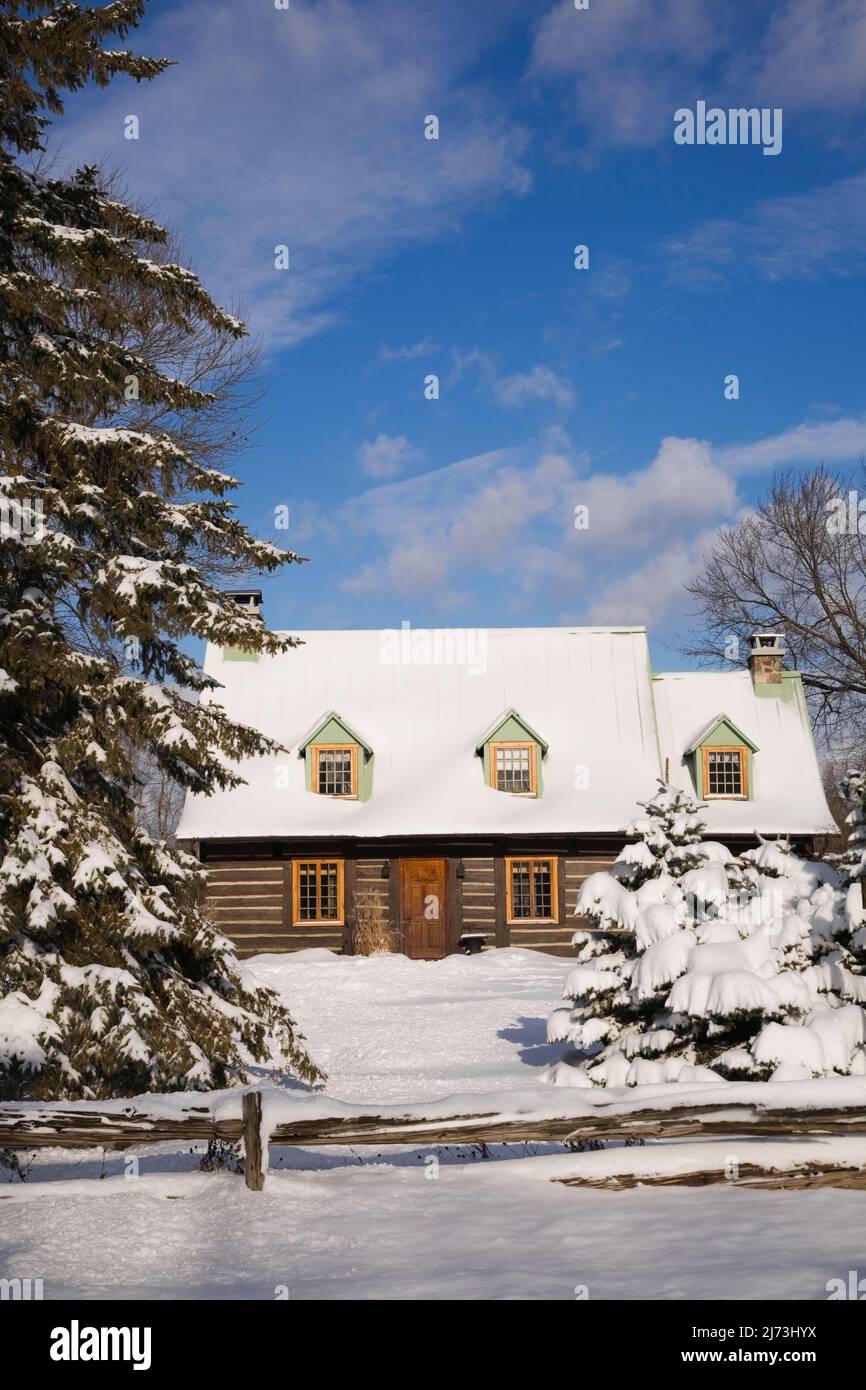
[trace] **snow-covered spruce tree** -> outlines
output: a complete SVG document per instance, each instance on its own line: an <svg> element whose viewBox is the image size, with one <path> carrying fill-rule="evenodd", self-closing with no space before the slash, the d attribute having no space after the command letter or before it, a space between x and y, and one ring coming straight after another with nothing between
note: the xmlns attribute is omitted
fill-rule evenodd
<svg viewBox="0 0 866 1390"><path fill-rule="evenodd" d="M219 1086L244 1075L247 1059L274 1058L306 1080L318 1076L277 997L256 985L198 907L199 872L195 861L154 839L136 824L133 797L136 759L145 755L184 787L204 792L238 783L230 763L276 746L196 696L213 685L181 645L189 636L274 654L293 644L266 631L206 579L191 558L205 551L261 573L300 558L251 538L226 499L235 481L198 463L164 432L134 431L117 424L130 391L181 418L208 397L128 350L148 327L135 319L146 312L193 333L202 320L240 336L244 327L214 304L190 269L153 261L138 250L164 235L157 226L106 195L93 168L65 178L39 175L36 162L48 116L62 114L62 92L124 74L140 80L156 77L166 64L105 46L141 19L142 0L86 8L54 0L0 1L0 452L0 1098L100 1096Z"/></svg>
<svg viewBox="0 0 866 1390"><path fill-rule="evenodd" d="M719 843L690 841L699 863L677 877L662 870L633 889L623 884L617 872L592 875L583 885L575 911L590 918L596 930L575 933L578 963L565 982L565 1003L552 1013L547 1031L551 1041L567 1041L572 1049L546 1076L559 1085L632 1085L671 1081L720 1081L727 1079L800 1078L830 1074L866 1074L866 981L852 971L852 956L846 945L846 918L838 878L828 866L800 860L784 846L768 843L749 853L750 867L745 872Z"/></svg>
<svg viewBox="0 0 866 1390"><path fill-rule="evenodd" d="M645 815L636 819L628 828L628 833L639 837L636 842L627 844L617 857L617 876L630 890L636 890L646 881L664 875L676 878L699 865L705 857L700 848L704 828L698 803L687 793L660 781L657 791L649 801L641 804Z"/></svg>
<svg viewBox="0 0 866 1390"><path fill-rule="evenodd" d="M852 968L857 974L866 975L866 908L864 904L864 884L866 880L866 772L851 769L841 781L839 788L843 796L854 804L845 821L849 828L847 849L835 860L846 891L845 913L848 932L847 944L852 960Z"/></svg>

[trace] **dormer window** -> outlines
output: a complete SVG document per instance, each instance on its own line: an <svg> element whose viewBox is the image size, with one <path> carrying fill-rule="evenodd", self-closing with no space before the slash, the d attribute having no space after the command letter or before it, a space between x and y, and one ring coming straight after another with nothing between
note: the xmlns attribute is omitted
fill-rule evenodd
<svg viewBox="0 0 866 1390"><path fill-rule="evenodd" d="M515 794L536 795L536 744L529 742L513 743L491 743L490 751L491 784L498 790Z"/></svg>
<svg viewBox="0 0 866 1390"><path fill-rule="evenodd" d="M347 744L345 745L314 745L312 749L315 788L318 793L324 795L355 798L358 793L357 767L358 763L358 744Z"/></svg>
<svg viewBox="0 0 866 1390"><path fill-rule="evenodd" d="M753 797L754 761L759 747L723 713L713 720L686 751L686 757L693 760L693 772L697 794L700 800L749 800Z"/></svg>
<svg viewBox="0 0 866 1390"><path fill-rule="evenodd" d="M305 759L305 781L307 790L320 796L343 800L368 801L372 791L373 769L373 749L336 711L330 711L321 718L299 745L298 754Z"/></svg>
<svg viewBox="0 0 866 1390"><path fill-rule="evenodd" d="M499 716L489 728L475 749L476 755L482 760L485 783L496 791L517 796L538 797L542 794L542 762L548 751L548 745L515 709L509 709Z"/></svg>
<svg viewBox="0 0 866 1390"><path fill-rule="evenodd" d="M704 797L711 799L748 799L748 751L745 746L735 747L709 747L705 746L702 751L704 766Z"/></svg>

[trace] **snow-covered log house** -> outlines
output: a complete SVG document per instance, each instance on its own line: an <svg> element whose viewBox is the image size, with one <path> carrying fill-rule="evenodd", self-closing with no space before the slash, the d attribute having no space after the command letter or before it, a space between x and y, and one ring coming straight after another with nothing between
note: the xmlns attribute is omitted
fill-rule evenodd
<svg viewBox="0 0 866 1390"><path fill-rule="evenodd" d="M209 646L204 665L223 687L213 694L232 716L281 742L286 752L242 764L245 785L207 797L188 795L177 836L206 865L208 911L244 955L316 946L349 951L358 903L372 904L392 933L393 946L411 957L432 959L485 945L517 945L566 954L573 931L576 897L586 875L609 866L626 839L628 826L661 777L694 793L706 807L707 834L736 850L756 845L758 836L789 835L795 847L812 853L815 838L835 831L822 785L800 676L786 669L779 635L755 634L747 670L653 674L645 627L494 628L483 630L412 629L405 623L400 630L301 631L302 645L273 658ZM260 613L260 594L252 589L237 598Z"/></svg>

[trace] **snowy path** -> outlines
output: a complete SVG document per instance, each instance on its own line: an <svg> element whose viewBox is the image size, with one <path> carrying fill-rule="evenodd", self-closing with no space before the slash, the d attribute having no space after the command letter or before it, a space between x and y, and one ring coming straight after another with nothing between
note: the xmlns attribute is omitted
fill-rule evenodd
<svg viewBox="0 0 866 1390"><path fill-rule="evenodd" d="M562 1159L470 1160L470 1151L448 1152L437 1165L426 1150L358 1156L351 1151L275 1150L265 1192L250 1194L238 1177L194 1172L197 1157L166 1146L141 1150L140 1178L124 1178L124 1157L49 1151L40 1154L27 1184L0 1182L0 1277L45 1278L45 1297L273 1299L282 1287L292 1299L574 1299L576 1286L586 1285L590 1299L824 1299L828 1280L866 1269L862 1193L848 1191L760 1192L726 1187L582 1192L547 1180ZM260 957L250 964L259 978L284 992L317 1058L329 1071L328 1093L346 1101L419 1102L458 1091L529 1089L552 1054L544 1039L544 1018L558 1000L571 961L511 950L426 964L395 957L358 961L311 952L292 957ZM737 1154L748 1160L748 1142L737 1141Z"/></svg>
<svg viewBox="0 0 866 1390"><path fill-rule="evenodd" d="M327 951L313 950L290 956L259 956L248 963L259 981L282 993L306 1037L311 1054L328 1073L327 1093L340 1099L357 1101L408 1102L438 1098L456 1091L487 1091L533 1085L541 1068L563 1051L546 1043L546 1019L561 997L563 981L573 961L520 949L488 951L474 958L456 955L434 962L412 961L401 955L366 958L338 957Z"/></svg>

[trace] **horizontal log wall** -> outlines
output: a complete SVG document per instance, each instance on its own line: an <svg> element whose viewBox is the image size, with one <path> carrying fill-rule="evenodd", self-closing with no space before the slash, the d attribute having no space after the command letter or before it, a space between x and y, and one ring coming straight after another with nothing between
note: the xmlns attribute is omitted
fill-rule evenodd
<svg viewBox="0 0 866 1390"><path fill-rule="evenodd" d="M211 921L236 943L239 956L244 957L261 952L286 949L283 943L286 932L286 876L289 866L277 860L246 859L231 862L209 865L205 898L205 909Z"/></svg>
<svg viewBox="0 0 866 1390"><path fill-rule="evenodd" d="M462 934L479 934L484 936L486 946L497 945L497 897L494 856L473 857L463 856L464 878L458 881L460 918L458 936Z"/></svg>
<svg viewBox="0 0 866 1390"><path fill-rule="evenodd" d="M241 958L261 952L282 952L319 946L336 951L351 951L351 919L356 892L374 892L395 934L393 948L400 951L398 894L399 864L403 847L355 856L349 846L329 852L344 862L346 924L293 926L292 921L292 862L289 856L276 854L272 847L250 847L246 854L230 857L238 848L225 846L219 857L206 856L207 883L206 904L211 920L236 943ZM559 955L571 955L571 935L586 922L573 916L578 894L588 874L611 868L615 853L599 849L557 854L543 846L513 853L552 854L557 863L559 916L555 923L506 924L505 852L473 852L468 845L451 849L431 848L431 857L445 856L449 864L449 949L456 950L462 934L481 934L487 947L512 945ZM302 852L310 857L327 857L329 850L318 848ZM456 867L462 863L463 873L459 876Z"/></svg>
<svg viewBox="0 0 866 1390"><path fill-rule="evenodd" d="M291 863L286 861L255 859L207 864L206 911L211 921L236 943L238 957L245 958L258 953L292 951L309 947L323 947L338 951L343 947L344 930L342 926L292 925L291 904Z"/></svg>

